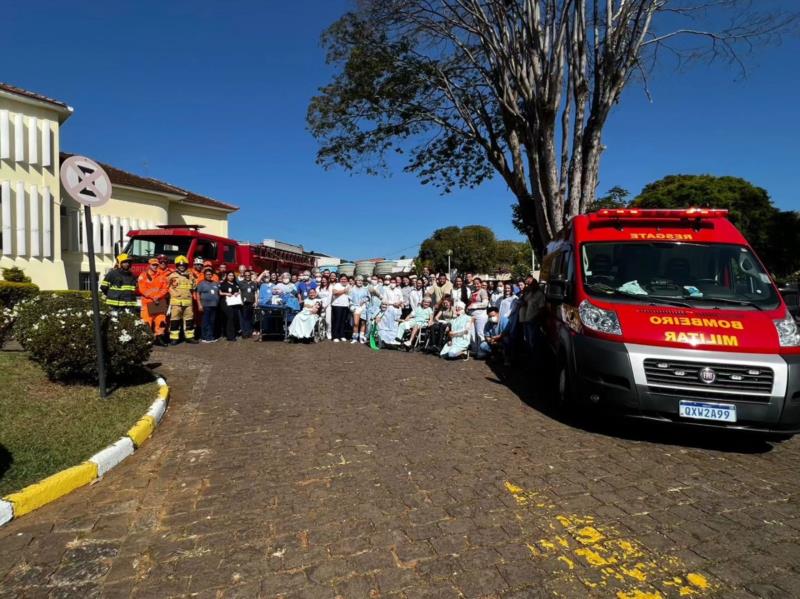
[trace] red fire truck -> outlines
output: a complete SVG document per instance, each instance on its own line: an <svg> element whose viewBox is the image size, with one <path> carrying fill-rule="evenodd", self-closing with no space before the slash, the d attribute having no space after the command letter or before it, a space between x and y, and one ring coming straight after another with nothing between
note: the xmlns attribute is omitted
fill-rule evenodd
<svg viewBox="0 0 800 599"><path fill-rule="evenodd" d="M129 241L123 251L132 258L132 271L137 275L145 269L149 259L162 254L167 256L172 264L177 256L182 255L187 257L191 266L195 258L199 257L206 261L210 261L215 269L224 262L229 270L235 270L242 264L259 273L264 270L293 273L314 268L314 257L260 244L244 243L202 232L203 225L162 225L155 229L147 229L133 230L128 233Z"/></svg>
<svg viewBox="0 0 800 599"><path fill-rule="evenodd" d="M556 395L563 405L575 406L575 399L621 409L634 416L657 420L792 434L800 431L800 331L766 270L737 228L727 218L727 210L707 209L666 210L608 209L575 217L547 249L541 272L547 303L544 331L556 361Z"/></svg>

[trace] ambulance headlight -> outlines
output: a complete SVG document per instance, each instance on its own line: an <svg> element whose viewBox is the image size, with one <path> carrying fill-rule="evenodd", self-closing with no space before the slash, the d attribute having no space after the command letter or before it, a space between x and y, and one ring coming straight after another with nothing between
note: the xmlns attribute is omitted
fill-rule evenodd
<svg viewBox="0 0 800 599"><path fill-rule="evenodd" d="M773 320L775 326L779 337L779 345L782 347L795 347L800 346L800 332L794 319L788 311L783 319Z"/></svg>
<svg viewBox="0 0 800 599"><path fill-rule="evenodd" d="M622 335L622 330L616 312L600 308L594 305L585 299L579 306L579 313L582 324L591 330L603 333L615 335Z"/></svg>

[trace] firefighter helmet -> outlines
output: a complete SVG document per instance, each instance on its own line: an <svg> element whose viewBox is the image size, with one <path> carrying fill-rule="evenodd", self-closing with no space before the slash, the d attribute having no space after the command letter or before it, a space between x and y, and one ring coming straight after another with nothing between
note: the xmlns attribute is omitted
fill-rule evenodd
<svg viewBox="0 0 800 599"><path fill-rule="evenodd" d="M187 264L188 266L188 260L185 256L181 255L180 255L175 258L175 263L176 265L181 264Z"/></svg>
<svg viewBox="0 0 800 599"><path fill-rule="evenodd" d="M124 262L130 262L131 260L128 254L126 253L120 253L116 258L118 264L122 264Z"/></svg>

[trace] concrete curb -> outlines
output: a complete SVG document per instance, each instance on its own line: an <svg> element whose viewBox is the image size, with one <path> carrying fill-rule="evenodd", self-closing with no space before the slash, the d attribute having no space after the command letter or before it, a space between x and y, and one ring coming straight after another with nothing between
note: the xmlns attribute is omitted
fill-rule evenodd
<svg viewBox="0 0 800 599"><path fill-rule="evenodd" d="M165 380L160 377L156 380L159 386L158 398L153 402L146 414L120 439L94 455L82 464L65 469L25 488L0 499L0 526L20 517L69 493L100 478L134 452L150 437L162 418L167 408L169 399L169 388Z"/></svg>

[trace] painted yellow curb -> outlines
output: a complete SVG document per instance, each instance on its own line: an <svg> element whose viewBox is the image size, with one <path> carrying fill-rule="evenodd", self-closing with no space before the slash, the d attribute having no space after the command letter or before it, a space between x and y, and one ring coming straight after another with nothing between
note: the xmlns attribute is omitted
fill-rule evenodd
<svg viewBox="0 0 800 599"><path fill-rule="evenodd" d="M169 398L169 388L162 376L156 380L159 386L158 397L144 416L120 439L94 455L82 464L65 469L19 491L0 498L0 526L1 526L94 481L120 463L144 443L151 435L163 417L167 407Z"/></svg>
<svg viewBox="0 0 800 599"><path fill-rule="evenodd" d="M80 465L68 468L46 478L25 488L18 492L5 496L4 499L12 503L15 517L26 514L72 491L93 481L97 476L98 465L90 462L85 462Z"/></svg>
<svg viewBox="0 0 800 599"><path fill-rule="evenodd" d="M127 432L127 436L131 438L136 448L140 447L152 434L156 426L155 419L149 415L145 415Z"/></svg>

